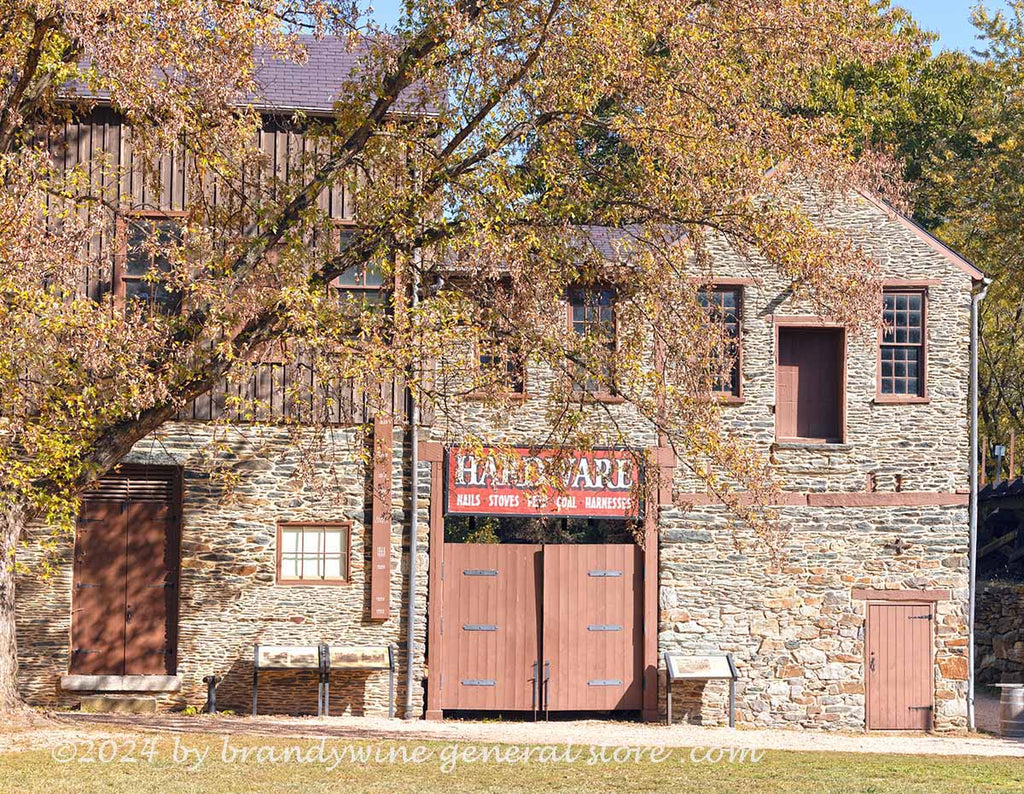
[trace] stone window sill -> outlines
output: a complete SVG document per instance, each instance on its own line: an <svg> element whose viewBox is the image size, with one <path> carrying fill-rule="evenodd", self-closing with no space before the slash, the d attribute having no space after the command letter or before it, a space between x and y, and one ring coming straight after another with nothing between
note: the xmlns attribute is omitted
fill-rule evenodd
<svg viewBox="0 0 1024 794"><path fill-rule="evenodd" d="M873 403L877 405L926 405L930 403L930 398L926 397L912 396L884 395L878 395L873 399Z"/></svg>
<svg viewBox="0 0 1024 794"><path fill-rule="evenodd" d="M773 448L778 451L812 451L835 452L845 453L853 451L853 445L845 443L804 441L785 440L787 441L776 441Z"/></svg>

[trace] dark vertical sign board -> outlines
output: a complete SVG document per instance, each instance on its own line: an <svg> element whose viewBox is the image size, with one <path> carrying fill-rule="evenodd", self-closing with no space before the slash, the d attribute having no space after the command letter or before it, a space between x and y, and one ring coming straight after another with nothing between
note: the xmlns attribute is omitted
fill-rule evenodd
<svg viewBox="0 0 1024 794"><path fill-rule="evenodd" d="M371 552L370 584L371 588L371 620L387 620L390 614L391 524L392 502L392 460L393 426L391 421L377 419L374 423L373 450Z"/></svg>

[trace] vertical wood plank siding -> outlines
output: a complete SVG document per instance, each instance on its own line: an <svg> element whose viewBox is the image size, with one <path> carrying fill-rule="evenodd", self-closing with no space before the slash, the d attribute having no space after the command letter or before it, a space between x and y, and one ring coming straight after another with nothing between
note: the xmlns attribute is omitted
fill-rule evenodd
<svg viewBox="0 0 1024 794"><path fill-rule="evenodd" d="M360 388L350 380L321 381L309 360L301 357L290 363L265 363L251 366L251 372L234 384L225 379L182 411L180 418L206 421L227 418L237 421L295 421L314 417L338 424L370 423L378 413L391 416L403 408L404 383L379 383ZM90 112L66 122L59 134L50 136L49 145L55 164L66 173L80 166L87 170L86 189L95 195L102 195L107 206L131 211L150 210L177 212L189 209L188 156L183 145L163 157L158 167L162 182L157 192L147 186L141 161L134 153L129 129L114 111L99 106ZM260 148L267 157L264 172L245 181L244 189L253 189L258 184L278 195L284 181L294 176L303 161L328 155L323 144L273 119L266 119L259 134ZM88 244L92 264L82 275L81 288L83 294L97 301L113 288L114 241L109 234L97 234ZM352 220L354 201L341 183L319 195L317 206L332 219ZM213 181L208 186L213 204L222 206L233 199L221 185ZM110 211L83 207L82 214ZM105 158L116 171L100 166Z"/></svg>

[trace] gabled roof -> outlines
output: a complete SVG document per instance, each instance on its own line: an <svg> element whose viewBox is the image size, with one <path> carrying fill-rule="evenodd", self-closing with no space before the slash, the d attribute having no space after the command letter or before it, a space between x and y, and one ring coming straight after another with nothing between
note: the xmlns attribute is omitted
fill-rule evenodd
<svg viewBox="0 0 1024 794"><path fill-rule="evenodd" d="M250 105L259 111L289 113L301 111L314 115L330 113L348 81L359 71L361 61L369 53L366 45L350 47L344 40L336 37L319 38L311 35L302 35L297 37L306 54L305 60L301 63L276 57L267 47L255 51L257 92L244 98L241 104ZM394 107L395 113L432 115L438 113L438 103L429 97L422 97L423 85L415 83L399 95ZM84 83L76 80L64 86L71 96L107 103L111 99L108 91L91 91ZM162 75L157 73L154 78L159 79Z"/></svg>
<svg viewBox="0 0 1024 794"><path fill-rule="evenodd" d="M255 52L257 68L256 75L259 91L249 99L257 109L268 111L291 111L300 110L312 113L329 113L340 96L345 84L359 71L361 61L369 53L366 46L349 47L345 41L336 37L319 38L309 35L302 35L297 38L307 54L303 63L275 58L267 48ZM437 105L431 100L421 101L422 85L414 84L400 94L395 106L396 112L437 113Z"/></svg>

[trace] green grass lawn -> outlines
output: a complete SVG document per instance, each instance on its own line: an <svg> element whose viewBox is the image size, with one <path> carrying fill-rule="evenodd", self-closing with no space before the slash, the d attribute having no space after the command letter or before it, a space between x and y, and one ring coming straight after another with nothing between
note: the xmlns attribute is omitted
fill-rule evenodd
<svg viewBox="0 0 1024 794"><path fill-rule="evenodd" d="M405 741L370 742L335 739L314 739L269 739L258 737L135 733L108 740L85 738L70 750L68 745L56 751L64 760L58 763L52 750L29 750L0 755L0 793L80 794L94 792L161 794L208 792L231 794L383 791L504 792L609 791L787 792L851 794L855 792L969 792L1024 791L1024 761L1018 758L998 759L764 751L758 760L736 758L709 764L703 751L664 748L659 759L644 749L643 757L595 758L590 748L572 747L573 761L566 758L566 746L534 747L529 763L508 754L510 746L497 746L504 755L501 761L472 759L472 754L490 750L496 745ZM403 763L388 763L388 758L405 758Z"/></svg>

